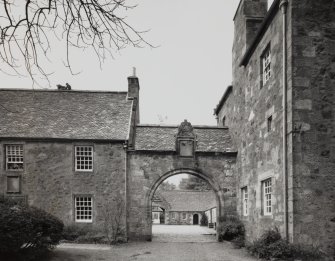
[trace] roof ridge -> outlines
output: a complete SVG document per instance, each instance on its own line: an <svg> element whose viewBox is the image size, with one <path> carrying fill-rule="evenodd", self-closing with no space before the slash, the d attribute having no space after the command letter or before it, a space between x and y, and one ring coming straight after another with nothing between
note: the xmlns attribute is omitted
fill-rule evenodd
<svg viewBox="0 0 335 261"><path fill-rule="evenodd" d="M127 91L117 91L99 90L73 90L75 89L70 90L66 90L50 89L33 89L15 88L0 88L0 91L13 91L32 92L57 92L76 93L102 93L121 94L127 94Z"/></svg>

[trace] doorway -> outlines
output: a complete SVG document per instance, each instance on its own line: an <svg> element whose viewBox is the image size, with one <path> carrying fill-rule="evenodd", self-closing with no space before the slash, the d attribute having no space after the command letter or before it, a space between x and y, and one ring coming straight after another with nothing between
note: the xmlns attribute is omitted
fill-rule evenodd
<svg viewBox="0 0 335 261"><path fill-rule="evenodd" d="M193 225L198 225L199 223L199 215L198 214L194 214L193 217Z"/></svg>

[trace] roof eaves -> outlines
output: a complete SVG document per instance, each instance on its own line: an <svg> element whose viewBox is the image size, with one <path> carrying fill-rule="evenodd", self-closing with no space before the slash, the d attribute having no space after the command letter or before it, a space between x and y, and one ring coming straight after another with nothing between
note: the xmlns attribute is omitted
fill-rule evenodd
<svg viewBox="0 0 335 261"><path fill-rule="evenodd" d="M4 140L14 140L41 141L50 141L48 140L57 141L90 141L109 142L124 142L124 139L117 138L119 139L113 138L78 138L58 137L28 137L23 136L18 137L12 136L0 136L1 139Z"/></svg>
<svg viewBox="0 0 335 261"><path fill-rule="evenodd" d="M279 4L280 0L275 0L271 7L267 13L255 37L250 46L247 50L243 56L239 65L240 66L246 66L248 63L258 44L262 38L267 29L268 28L279 9Z"/></svg>
<svg viewBox="0 0 335 261"><path fill-rule="evenodd" d="M233 87L232 85L229 85L226 89L219 103L215 109L214 110L214 115L218 115L219 110L222 108L228 97L232 91Z"/></svg>

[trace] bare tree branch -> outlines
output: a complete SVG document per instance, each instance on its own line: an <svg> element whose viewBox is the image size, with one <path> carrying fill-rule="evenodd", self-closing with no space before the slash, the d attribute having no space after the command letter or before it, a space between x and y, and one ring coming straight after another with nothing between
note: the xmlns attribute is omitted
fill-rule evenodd
<svg viewBox="0 0 335 261"><path fill-rule="evenodd" d="M71 64L70 53L72 48L93 48L99 60L100 64L106 58L106 54L111 54L113 49L117 51L129 45L136 47L153 46L144 39L143 34L147 31L139 31L127 22L124 15L128 10L137 7L126 3L127 0L50 0L46 1L34 0L26 0L24 5L22 0L0 0L0 19L0 59L15 75L21 75L23 59L24 68L34 82L38 74L48 80L48 74L43 67L41 60L47 58L51 48L49 38L53 34L66 43L66 65L73 74ZM0 71L5 70L0 67Z"/></svg>

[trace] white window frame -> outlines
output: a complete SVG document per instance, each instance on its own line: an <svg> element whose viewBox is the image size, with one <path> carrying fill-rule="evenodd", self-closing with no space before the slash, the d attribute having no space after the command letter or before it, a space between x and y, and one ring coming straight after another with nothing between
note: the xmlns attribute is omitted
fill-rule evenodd
<svg viewBox="0 0 335 261"><path fill-rule="evenodd" d="M182 218L185 219L187 218L187 214L186 213L182 213Z"/></svg>
<svg viewBox="0 0 335 261"><path fill-rule="evenodd" d="M262 180L263 198L263 212L264 216L268 216L272 215L272 179L270 178L263 181Z"/></svg>
<svg viewBox="0 0 335 261"><path fill-rule="evenodd" d="M248 208L248 187L246 186L241 189L242 195L242 210L243 216L248 216L249 213Z"/></svg>
<svg viewBox="0 0 335 261"><path fill-rule="evenodd" d="M9 171L23 171L24 169L24 151L23 144L6 144L5 147L6 152L5 150L6 166L6 170ZM22 164L22 168L16 169L11 169L7 166L10 164Z"/></svg>
<svg viewBox="0 0 335 261"><path fill-rule="evenodd" d="M94 149L92 145L76 145L75 148L75 171L80 172L93 172L93 165L94 153ZM91 154L86 154L85 156L85 153L89 153ZM89 168L84 168L87 166ZM84 150L87 149L86 151Z"/></svg>
<svg viewBox="0 0 335 261"><path fill-rule="evenodd" d="M74 197L74 204L75 204L74 208L75 222L82 223L92 223L93 221L93 197L89 195L78 195Z"/></svg>
<svg viewBox="0 0 335 261"><path fill-rule="evenodd" d="M262 69L262 86L264 86L270 79L272 74L271 65L271 51L270 44L268 44L261 57Z"/></svg>

